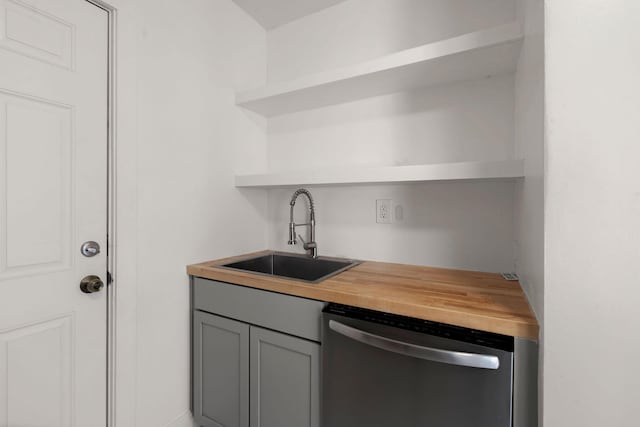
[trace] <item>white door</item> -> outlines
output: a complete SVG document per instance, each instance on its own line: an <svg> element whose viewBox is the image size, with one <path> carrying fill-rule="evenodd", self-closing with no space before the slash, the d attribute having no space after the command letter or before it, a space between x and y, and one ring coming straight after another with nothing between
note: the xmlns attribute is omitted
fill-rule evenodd
<svg viewBox="0 0 640 427"><path fill-rule="evenodd" d="M96 275L106 282L107 188L107 124L108 14L85 0L0 0L0 427L105 427L106 420L106 291L84 294L79 287L82 277ZM93 258L81 255L81 243L91 240L98 242L103 251Z"/></svg>

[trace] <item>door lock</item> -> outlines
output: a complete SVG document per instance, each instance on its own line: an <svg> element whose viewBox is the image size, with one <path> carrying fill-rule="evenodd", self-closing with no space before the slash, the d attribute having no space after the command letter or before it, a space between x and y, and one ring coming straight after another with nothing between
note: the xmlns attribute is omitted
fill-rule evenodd
<svg viewBox="0 0 640 427"><path fill-rule="evenodd" d="M92 275L88 275L81 280L80 287L81 291L85 293L93 293L98 292L104 287L104 283L98 276Z"/></svg>
<svg viewBox="0 0 640 427"><path fill-rule="evenodd" d="M86 241L88 242L84 242L81 246L81 253L86 257L92 257L98 255L100 252L100 246L97 242L93 241Z"/></svg>

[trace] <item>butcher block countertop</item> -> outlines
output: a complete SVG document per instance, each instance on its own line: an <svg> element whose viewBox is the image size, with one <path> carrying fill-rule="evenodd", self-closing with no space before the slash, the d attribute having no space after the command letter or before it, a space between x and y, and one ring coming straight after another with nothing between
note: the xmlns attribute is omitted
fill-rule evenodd
<svg viewBox="0 0 640 427"><path fill-rule="evenodd" d="M538 341L539 326L518 281L506 281L500 274L428 267L412 265L365 261L348 270L315 284L284 278L276 277L217 267L222 264L271 253L274 251L263 251L188 266L187 271L189 275L312 299L354 306L518 337Z"/></svg>

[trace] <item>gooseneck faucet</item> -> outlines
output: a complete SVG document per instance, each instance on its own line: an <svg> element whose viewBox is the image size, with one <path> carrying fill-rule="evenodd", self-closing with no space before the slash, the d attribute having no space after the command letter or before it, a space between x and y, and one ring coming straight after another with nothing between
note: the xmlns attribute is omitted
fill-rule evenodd
<svg viewBox="0 0 640 427"><path fill-rule="evenodd" d="M288 245L294 245L297 243L296 236L303 242L303 248L309 252L309 256L313 258L317 258L317 244L315 241L315 214L313 198L308 190L302 188L295 191L291 197L290 206L289 238ZM309 200L309 223L296 224L293 217L295 204L297 197L303 193ZM296 235L296 226L308 226L310 231L309 242L305 242L300 235Z"/></svg>

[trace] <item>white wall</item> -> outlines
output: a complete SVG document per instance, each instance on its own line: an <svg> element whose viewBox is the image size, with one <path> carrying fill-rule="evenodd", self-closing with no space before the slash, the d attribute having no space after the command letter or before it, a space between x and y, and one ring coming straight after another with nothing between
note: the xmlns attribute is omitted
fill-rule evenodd
<svg viewBox="0 0 640 427"><path fill-rule="evenodd" d="M546 177L544 318L545 326L544 425L548 427L563 426L599 427L604 426L629 427L638 425L637 405L640 400L640 332L638 315L640 304L640 129L640 59L640 3L636 1L614 0L604 1L565 0L546 2L546 139L547 173Z"/></svg>
<svg viewBox="0 0 640 427"><path fill-rule="evenodd" d="M517 271L524 289L540 323L543 321L544 273L544 2L540 0L521 0L519 4L519 14L524 22L525 36L518 65L515 86L516 97L515 108L515 143L516 157L525 158L525 179L516 186L515 218L517 230L516 237Z"/></svg>
<svg viewBox="0 0 640 427"><path fill-rule="evenodd" d="M268 164L271 171L342 165L398 165L476 160L501 160L514 158L514 76L499 76L487 79L382 96L273 118L268 123ZM492 271L510 271L514 269L513 183L478 182L474 183L443 183L311 188L317 202L317 238L320 255L343 255L357 258ZM354 63L398 50L516 20L516 3L512 1L428 0L350 0L270 31L267 36L269 80L276 81ZM288 201L293 189L269 191L269 246L275 249L301 251L300 247L287 246ZM392 199L402 207L404 219L394 224L375 224L375 199Z"/></svg>
<svg viewBox="0 0 640 427"><path fill-rule="evenodd" d="M518 64L515 85L515 146L516 156L525 159L525 179L516 185L514 204L514 218L516 230L516 270L519 275L521 284L535 313L541 328L539 343L538 378L538 421L542 423L542 407L544 388L544 255L544 70L544 2L540 0L521 0L519 4L519 13L524 24L525 36Z"/></svg>
<svg viewBox="0 0 640 427"><path fill-rule="evenodd" d="M508 0L348 0L341 3L280 27L268 32L268 77L270 81L288 80L299 76L357 63L400 50L513 21L516 13L516 2Z"/></svg>
<svg viewBox="0 0 640 427"><path fill-rule="evenodd" d="M512 183L432 183L407 185L324 187L312 188L316 209L318 251L320 255L343 256L360 259L489 271L509 271L513 268L512 253L512 221ZM269 215L271 222L269 246L275 249L302 253L302 245L288 246L289 201L294 189L271 190L269 201ZM375 198L390 198L403 207L404 220L393 224L377 224L375 217ZM296 206L296 222L303 222L307 203L301 196ZM306 230L302 227L298 232L307 240Z"/></svg>
<svg viewBox="0 0 640 427"><path fill-rule="evenodd" d="M266 160L264 122L234 106L234 91L265 83L266 43L264 30L229 0L192 0L172 1L136 0L138 81L137 202L138 227L137 284L136 427L189 426L189 313L187 264L262 249L266 246L266 194L256 192L240 193L233 187L233 174L245 168L262 168Z"/></svg>
<svg viewBox="0 0 640 427"><path fill-rule="evenodd" d="M268 128L269 147L268 164L271 171L327 167L341 165L377 165L384 166L483 160L502 160L514 158L514 76L498 76L491 78L386 95L323 108L284 115L269 119Z"/></svg>

